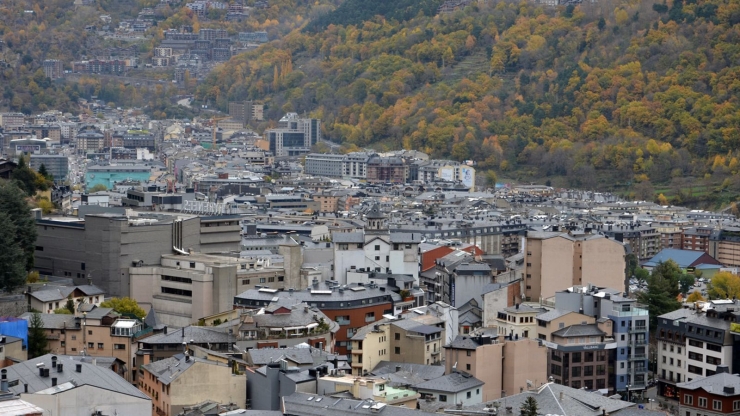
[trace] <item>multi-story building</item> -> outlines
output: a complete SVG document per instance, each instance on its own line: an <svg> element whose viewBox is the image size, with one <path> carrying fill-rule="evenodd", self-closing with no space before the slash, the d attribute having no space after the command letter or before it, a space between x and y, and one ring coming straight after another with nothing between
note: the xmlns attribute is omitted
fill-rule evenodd
<svg viewBox="0 0 740 416"><path fill-rule="evenodd" d="M254 121L264 121L264 105L255 103L254 101L248 100L241 102L229 102L229 114L231 118L242 123L242 127L248 126Z"/></svg>
<svg viewBox="0 0 740 416"><path fill-rule="evenodd" d="M489 264L482 262L475 262L468 252L462 251L455 251L437 260L433 276L428 272L419 280L425 287L428 303L439 301L458 307L473 299L480 304L483 300L482 295L483 289L492 282L492 272Z"/></svg>
<svg viewBox="0 0 740 416"><path fill-rule="evenodd" d="M536 321L537 315L541 314L546 311L541 308L536 308L523 304L517 304L514 306L505 308L498 311L497 315L496 326L500 334L514 339L525 338L537 339L537 332Z"/></svg>
<svg viewBox="0 0 740 416"><path fill-rule="evenodd" d="M67 156L61 155L50 155L32 154L30 160L30 165L32 169L38 171L43 164L48 173L52 175L55 183L63 183L67 178L69 170L69 161Z"/></svg>
<svg viewBox="0 0 740 416"><path fill-rule="evenodd" d="M256 32L238 32L238 39L240 42L253 43L266 43L269 41L268 37L267 32L263 31Z"/></svg>
<svg viewBox="0 0 740 416"><path fill-rule="evenodd" d="M345 155L342 164L342 177L357 179L367 179L367 163L371 155L373 154L364 152L353 152Z"/></svg>
<svg viewBox="0 0 740 416"><path fill-rule="evenodd" d="M208 254L238 251L240 240L238 218L225 216L217 217L200 217L189 215L174 216L163 214L153 218L130 217L114 214L85 215L84 220L59 217L37 220L38 236L36 242L35 265L42 273L73 278L75 284L89 284L89 279L111 296L130 296L130 271L132 267L160 265L162 254L187 253L186 249Z"/></svg>
<svg viewBox="0 0 740 416"><path fill-rule="evenodd" d="M425 221L414 221L395 223L391 233L417 233L429 240L436 239L453 240L476 246L486 254L493 255L500 255L505 258L516 254L520 252L522 237L527 228L526 224L513 223L483 220L459 220L438 218Z"/></svg>
<svg viewBox="0 0 740 416"><path fill-rule="evenodd" d="M525 246L525 293L526 299L535 301L547 299L563 288L578 285L591 284L603 287L618 288L625 288L625 248L621 242L600 235L590 234L579 236L556 232L527 232Z"/></svg>
<svg viewBox="0 0 740 416"><path fill-rule="evenodd" d="M740 378L735 374L730 373L727 366L718 366L716 374L704 378L700 378L678 384L679 408L677 413L683 416L722 415L736 415L740 413Z"/></svg>
<svg viewBox="0 0 740 416"><path fill-rule="evenodd" d="M538 342L530 339L513 340L489 335L464 336L460 335L453 342L445 346L445 373L450 374L457 370L470 374L485 383L482 387L481 397L483 401L496 400L506 394L514 393L528 389L530 385L537 386L547 381L547 349Z"/></svg>
<svg viewBox="0 0 740 416"><path fill-rule="evenodd" d="M343 177L343 165L346 155L312 153L305 156L304 173L310 175L333 177Z"/></svg>
<svg viewBox="0 0 740 416"><path fill-rule="evenodd" d="M25 125L25 115L21 113L0 113L0 127L6 130L16 129L21 127Z"/></svg>
<svg viewBox="0 0 740 416"><path fill-rule="evenodd" d="M374 155L368 158L367 167L366 179L368 182L387 183L405 183L406 181L408 167L402 158L398 157L382 157L378 155Z"/></svg>
<svg viewBox="0 0 740 416"><path fill-rule="evenodd" d="M637 256L639 260L646 260L651 258L657 254L662 248L661 235L655 228L646 225L630 223L631 224L614 224L602 225L598 227L599 231L609 238L629 245L633 253Z"/></svg>
<svg viewBox="0 0 740 416"><path fill-rule="evenodd" d="M76 150L84 152L96 152L106 147L106 138L102 131L96 127L91 125L80 127L76 135Z"/></svg>
<svg viewBox="0 0 740 416"><path fill-rule="evenodd" d="M301 253L298 245L283 245L279 249L285 260L281 266L273 266L269 257L254 256L238 258L191 253L186 256L178 254L162 254L161 264L152 266L130 267L129 272L131 284L130 295L139 302L150 305L156 312L160 322L167 325L183 327L200 319L232 308L234 296L246 290L267 284L273 287L303 289L309 286L305 280L300 278Z"/></svg>
<svg viewBox="0 0 740 416"><path fill-rule="evenodd" d="M440 319L431 315L406 314L405 319L387 319L367 325L357 330L351 339L351 358L352 374L359 376L366 375L381 361L389 361L430 365L440 364L442 356L442 348L444 340L444 322Z"/></svg>
<svg viewBox="0 0 740 416"><path fill-rule="evenodd" d="M740 227L734 227L726 226L718 230L713 230L709 237L709 254L717 260L727 267L740 267Z"/></svg>
<svg viewBox="0 0 740 416"><path fill-rule="evenodd" d="M276 157L285 156L297 156L308 153L313 145L317 144L321 139L320 120L299 118L298 113L288 113L278 121L278 128L274 129L269 129L265 131L265 139L269 142L270 150Z"/></svg>
<svg viewBox="0 0 740 416"><path fill-rule="evenodd" d="M72 300L73 304L75 308L82 303L89 305L99 306L103 301L105 293L98 287L91 285L85 285L81 286L66 286L55 288L47 288L31 292L27 292L26 295L29 307L38 311L49 314L53 312L55 309L64 308L68 300Z"/></svg>
<svg viewBox="0 0 740 416"><path fill-rule="evenodd" d="M63 77L64 72L63 65L62 61L54 59L49 60L44 60L43 65L44 73L46 77L52 80L57 79Z"/></svg>
<svg viewBox="0 0 740 416"><path fill-rule="evenodd" d="M181 357L171 357L158 361L145 364L139 367L139 375L138 388L151 399L152 407L152 414L163 416L171 416L180 414L186 408L203 402L207 400L222 404L234 404L239 407L247 407L247 374L236 374L233 366L195 357L185 355Z"/></svg>
<svg viewBox="0 0 740 416"><path fill-rule="evenodd" d="M687 381L686 366L686 320L693 316L693 311L681 308L658 317L656 334L657 346L657 372L656 377L658 381L657 390L658 394L667 398L679 398L676 384Z"/></svg>
<svg viewBox="0 0 740 416"><path fill-rule="evenodd" d="M548 356L548 366L549 374L557 384L569 386L576 389L599 390L608 395L615 392L614 357L617 345L612 336L611 320L604 320L596 324L577 324L568 326L551 333L550 338L541 342L551 350Z"/></svg>
<svg viewBox="0 0 740 416"><path fill-rule="evenodd" d="M709 239L714 229L710 227L693 227L682 230L682 243L681 248L685 250L704 251L709 253Z"/></svg>
<svg viewBox="0 0 740 416"><path fill-rule="evenodd" d="M151 151L155 150L156 143L155 142L155 138L153 134L139 133L128 133L122 136L122 146L127 149L146 148Z"/></svg>
<svg viewBox="0 0 740 416"><path fill-rule="evenodd" d="M350 285L346 287L329 283L321 287L317 281L314 285L306 290L281 292L271 287L265 287L245 291L234 298L234 306L238 308L256 309L266 307L275 302L286 301L285 298L289 298L289 302L304 302L312 307L316 307L327 316L339 324L340 328L336 335L335 352L339 354L348 354L351 348L350 340L357 330L382 318L386 314L396 315L399 311L394 306L402 300L399 295L389 290L386 286L372 285Z"/></svg>
<svg viewBox="0 0 740 416"><path fill-rule="evenodd" d="M611 289L602 289L590 285L586 287L576 286L556 293L554 306L559 310L568 310L597 318L597 325L603 320L610 320L615 347L613 372L614 376L614 390L626 397L636 392L643 391L647 388L649 324L648 310L633 299L622 297L621 292Z"/></svg>

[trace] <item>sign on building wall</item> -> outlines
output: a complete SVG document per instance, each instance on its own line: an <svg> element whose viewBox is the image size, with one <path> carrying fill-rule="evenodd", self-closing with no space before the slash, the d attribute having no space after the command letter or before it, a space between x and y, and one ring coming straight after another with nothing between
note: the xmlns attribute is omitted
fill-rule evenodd
<svg viewBox="0 0 740 416"><path fill-rule="evenodd" d="M469 167L461 167L460 170L461 181L463 185L471 189L474 185L474 172L473 168Z"/></svg>

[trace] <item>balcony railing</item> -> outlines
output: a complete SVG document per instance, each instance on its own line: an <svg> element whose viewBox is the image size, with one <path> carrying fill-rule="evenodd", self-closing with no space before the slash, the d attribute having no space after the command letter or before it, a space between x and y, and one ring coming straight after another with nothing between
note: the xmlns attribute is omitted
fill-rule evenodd
<svg viewBox="0 0 740 416"><path fill-rule="evenodd" d="M647 345L648 343L649 342L645 339L633 339L629 341L629 345L632 346L638 346Z"/></svg>
<svg viewBox="0 0 740 416"><path fill-rule="evenodd" d="M645 354L633 354L628 357L628 359L631 361L638 361L647 359L647 355Z"/></svg>
<svg viewBox="0 0 740 416"><path fill-rule="evenodd" d="M619 317L642 316L648 316L648 310L641 305L639 306L634 306L629 310L625 311L616 308L612 310L612 315Z"/></svg>
<svg viewBox="0 0 740 416"><path fill-rule="evenodd" d="M646 332L647 330L647 326L632 326L630 327L629 328L629 333L633 333Z"/></svg>

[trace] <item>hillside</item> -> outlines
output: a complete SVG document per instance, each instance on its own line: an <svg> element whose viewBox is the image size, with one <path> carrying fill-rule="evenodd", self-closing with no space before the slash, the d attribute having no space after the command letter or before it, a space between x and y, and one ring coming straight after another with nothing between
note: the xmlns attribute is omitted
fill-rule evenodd
<svg viewBox="0 0 740 416"><path fill-rule="evenodd" d="M326 29L330 25L358 25L377 16L381 16L386 19L401 22L409 20L419 15L433 16L444 0L376 0L372 1L358 0L346 0L335 9L312 20L304 27L303 31L316 33Z"/></svg>
<svg viewBox="0 0 740 416"><path fill-rule="evenodd" d="M347 150L365 146L420 149L438 157L477 160L480 169L494 169L505 177L624 192L634 197L653 199L657 188L678 203L726 203L740 192L738 153L740 146L740 3L730 0L701 0L667 3L624 1L552 8L528 2L514 3L494 0L478 3L449 15L425 16L421 13L402 23L379 16L355 25L332 24L320 32L296 31L254 52L238 56L216 70L196 95L225 109L229 100L250 98L265 101L273 121L285 111L307 111L322 119L326 137L345 144Z"/></svg>

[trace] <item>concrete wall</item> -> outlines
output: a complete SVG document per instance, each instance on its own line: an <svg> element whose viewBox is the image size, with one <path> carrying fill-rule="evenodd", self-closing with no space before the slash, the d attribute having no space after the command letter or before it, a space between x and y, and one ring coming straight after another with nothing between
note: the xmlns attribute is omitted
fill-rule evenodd
<svg viewBox="0 0 740 416"><path fill-rule="evenodd" d="M489 275L458 275L454 276L455 288L454 306L462 306L471 299L475 299L479 305L483 305L483 299L481 294L484 286L492 282L492 277Z"/></svg>
<svg viewBox="0 0 740 416"><path fill-rule="evenodd" d="M539 270L541 289L537 296L532 298L533 301L544 299L554 296L555 292L563 289L572 285L573 255L573 242L563 237L554 237L542 241L541 265L541 269ZM525 261L529 261L525 255Z"/></svg>
<svg viewBox="0 0 740 416"><path fill-rule="evenodd" d="M197 362L170 384L170 396L171 414L176 414L186 407L208 400L212 400L223 404L233 403L240 407L246 407L247 389L247 375L231 375L231 368L227 366L217 365L201 362Z"/></svg>
<svg viewBox="0 0 740 416"><path fill-rule="evenodd" d="M548 348L540 346L538 341L530 339L521 339L517 341L507 341L504 346L503 356L502 376L503 380L502 385L502 389L509 395L517 394L522 391L532 388L536 388L547 381L548 370L547 361ZM527 380L532 381L532 386L527 386Z"/></svg>
<svg viewBox="0 0 740 416"><path fill-rule="evenodd" d="M455 365L458 370L467 372L485 383L481 388L481 401L487 401L494 400L501 397L502 385L502 362L504 350L504 344L490 344L479 346L476 350L446 349L445 354L445 360L446 374L452 372Z"/></svg>
<svg viewBox="0 0 740 416"><path fill-rule="evenodd" d="M590 283L600 287L606 287L621 290L625 290L625 253L624 246L617 241L605 238L596 238L580 242L581 246L576 245L576 255L582 255L582 262L581 279L577 280L575 275L573 284L586 285ZM582 250L578 254L578 248Z"/></svg>

